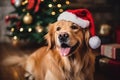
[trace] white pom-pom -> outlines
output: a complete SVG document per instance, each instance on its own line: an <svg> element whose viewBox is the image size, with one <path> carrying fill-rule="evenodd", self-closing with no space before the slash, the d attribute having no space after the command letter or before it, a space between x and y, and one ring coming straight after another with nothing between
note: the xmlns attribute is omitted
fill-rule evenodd
<svg viewBox="0 0 120 80"><path fill-rule="evenodd" d="M89 39L89 44L92 49L96 49L97 48L101 45L101 41L99 37L98 36L94 36Z"/></svg>

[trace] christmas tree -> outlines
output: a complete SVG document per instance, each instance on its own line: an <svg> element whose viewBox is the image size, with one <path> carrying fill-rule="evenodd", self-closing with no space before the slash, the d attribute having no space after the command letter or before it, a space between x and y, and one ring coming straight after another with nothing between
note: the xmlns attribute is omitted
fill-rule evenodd
<svg viewBox="0 0 120 80"><path fill-rule="evenodd" d="M44 36L47 32L47 30L46 30L49 23L52 23L56 21L58 15L62 12L67 9L70 2L67 0L11 0L11 3L12 5L15 9L15 11L13 11L8 15L7 15L5 19L7 23L8 22L9 22L9 26L7 26L7 29L9 32L10 33L6 35L8 36L14 40L22 40L31 42L35 42L40 43L44 41ZM13 14L15 15L12 15Z"/></svg>

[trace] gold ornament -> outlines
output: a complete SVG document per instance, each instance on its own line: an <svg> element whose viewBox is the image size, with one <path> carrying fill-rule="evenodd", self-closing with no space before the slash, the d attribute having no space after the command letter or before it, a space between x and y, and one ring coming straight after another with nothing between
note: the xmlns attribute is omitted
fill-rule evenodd
<svg viewBox="0 0 120 80"><path fill-rule="evenodd" d="M111 30L111 26L107 24L103 24L100 26L100 30L99 33L101 36L105 36L109 35Z"/></svg>
<svg viewBox="0 0 120 80"><path fill-rule="evenodd" d="M27 4L28 2L28 0L26 0L22 2L22 4L23 6Z"/></svg>
<svg viewBox="0 0 120 80"><path fill-rule="evenodd" d="M38 33L41 33L43 30L42 26L38 25L37 24L36 28L35 28Z"/></svg>
<svg viewBox="0 0 120 80"><path fill-rule="evenodd" d="M29 14L31 13L27 13L23 18L23 22L26 24L31 24L33 20L32 15Z"/></svg>

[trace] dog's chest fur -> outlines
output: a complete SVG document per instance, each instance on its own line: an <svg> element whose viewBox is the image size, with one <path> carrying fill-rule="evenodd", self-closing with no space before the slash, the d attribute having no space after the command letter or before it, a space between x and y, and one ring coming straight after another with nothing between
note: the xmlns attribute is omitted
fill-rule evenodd
<svg viewBox="0 0 120 80"><path fill-rule="evenodd" d="M49 60L51 60L51 63L49 63L49 67L47 71L46 70L45 80L49 80L47 79L52 80L84 80L83 77L85 75L82 75L82 70L81 72L82 68L82 65L79 59L81 59L78 57L81 57L77 55L77 52L75 56L73 53L72 57L63 57L65 56L61 57L60 55L54 55L54 57L51 57L49 55ZM53 56L53 54L51 55ZM52 66L53 65L55 66Z"/></svg>

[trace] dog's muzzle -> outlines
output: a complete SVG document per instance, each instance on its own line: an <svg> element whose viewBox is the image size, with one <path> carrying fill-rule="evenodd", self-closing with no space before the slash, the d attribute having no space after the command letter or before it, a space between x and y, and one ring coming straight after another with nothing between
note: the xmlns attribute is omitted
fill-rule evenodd
<svg viewBox="0 0 120 80"><path fill-rule="evenodd" d="M65 32L61 33L60 33L58 37L59 41L61 44L66 43L67 43L69 38L69 34Z"/></svg>
<svg viewBox="0 0 120 80"><path fill-rule="evenodd" d="M67 32L63 32L65 33L60 33L58 37L58 39L60 43L60 48L59 48L61 56L66 56L73 52L78 46L79 44L78 41L75 45L71 46L69 42L70 41L69 38L70 40L69 35Z"/></svg>

